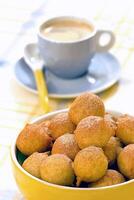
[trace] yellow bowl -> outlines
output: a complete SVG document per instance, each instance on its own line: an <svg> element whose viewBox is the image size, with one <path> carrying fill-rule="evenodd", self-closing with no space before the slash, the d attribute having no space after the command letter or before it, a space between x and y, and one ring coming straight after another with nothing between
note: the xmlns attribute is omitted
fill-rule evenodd
<svg viewBox="0 0 134 200"><path fill-rule="evenodd" d="M62 186L57 185L46 182L39 179L33 176L24 170L18 162L16 152L17 154L16 147L16 139L12 146L11 151L11 158L13 171L16 182L20 190L24 196L27 200L62 200L60 199L69 200L121 200L127 200L125 199L133 200L134 198L134 180L128 181L124 183L117 185L105 187L97 188L77 188ZM50 113L40 117L33 121L34 122L40 122L51 118L55 115L62 112L67 112L67 110L60 110L62 111L58 111ZM112 113L112 114L116 115L119 113L113 112Z"/></svg>

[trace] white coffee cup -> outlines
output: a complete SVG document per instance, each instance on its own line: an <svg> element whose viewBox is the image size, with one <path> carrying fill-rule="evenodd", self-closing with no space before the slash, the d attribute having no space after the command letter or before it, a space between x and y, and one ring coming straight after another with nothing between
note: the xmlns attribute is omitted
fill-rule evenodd
<svg viewBox="0 0 134 200"><path fill-rule="evenodd" d="M96 52L105 52L109 50L113 45L115 41L115 38L114 33L108 30L97 30L96 27L93 22L88 21L88 20L76 17L68 16L61 17L58 17L52 18L46 21L45 21L40 25L38 33L38 45L40 52L41 55L44 60L44 64L46 68L56 75L63 78L75 78L80 76L87 72L90 63L92 58ZM58 39L49 34L48 35L44 34L45 29L46 29L50 28L53 24L53 27L56 23L61 25L61 28L65 26L68 22L73 23L75 28L77 23L80 24L91 27L91 31L84 36L78 39L75 38L70 40L69 41L69 36L65 31L65 33L68 37L65 40L60 37ZM106 45L102 46L101 46L100 42L100 38L101 38L103 34L108 34L110 38L110 39ZM77 28L81 28L81 26Z"/></svg>

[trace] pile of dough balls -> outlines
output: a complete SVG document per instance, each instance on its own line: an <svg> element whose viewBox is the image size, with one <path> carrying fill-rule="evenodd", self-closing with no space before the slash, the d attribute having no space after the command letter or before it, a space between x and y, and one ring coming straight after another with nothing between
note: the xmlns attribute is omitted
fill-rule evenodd
<svg viewBox="0 0 134 200"><path fill-rule="evenodd" d="M63 112L54 116L52 119L39 123L27 124L18 136L16 144L19 151L27 157L23 163L22 166L25 170L34 176L47 182L59 185L75 187L91 187L89 188L97 187L108 186L122 183L126 181L134 178L134 117L128 115L114 116L110 113L106 113L103 101L96 95L88 92L81 95L76 98L71 105L67 113Z"/></svg>

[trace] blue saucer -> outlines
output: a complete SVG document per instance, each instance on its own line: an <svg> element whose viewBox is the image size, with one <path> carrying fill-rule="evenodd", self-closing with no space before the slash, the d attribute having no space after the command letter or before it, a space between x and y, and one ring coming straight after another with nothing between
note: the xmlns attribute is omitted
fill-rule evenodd
<svg viewBox="0 0 134 200"><path fill-rule="evenodd" d="M80 77L73 79L63 79L56 76L49 71L48 70L44 71L46 78L49 95L50 97L61 98L70 98L75 97L82 93L82 92L89 91L94 93L98 93L103 91L110 87L118 81L120 77L120 71L121 71L119 62L118 61L112 54L108 53L96 53L92 60L91 65L90 63L88 73ZM28 90L34 93L37 93L36 86L32 70L29 67L25 62L23 58L22 58L17 61L14 70L17 82L20 84Z"/></svg>

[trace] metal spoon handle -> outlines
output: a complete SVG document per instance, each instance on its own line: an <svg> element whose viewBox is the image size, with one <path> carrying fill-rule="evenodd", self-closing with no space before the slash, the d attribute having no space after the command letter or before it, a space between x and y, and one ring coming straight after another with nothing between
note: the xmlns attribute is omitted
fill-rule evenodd
<svg viewBox="0 0 134 200"><path fill-rule="evenodd" d="M50 110L49 105L48 93L47 88L45 78L41 69L38 69L34 70L34 73L37 87L38 91L39 98L42 109L46 112L50 112L48 111Z"/></svg>

